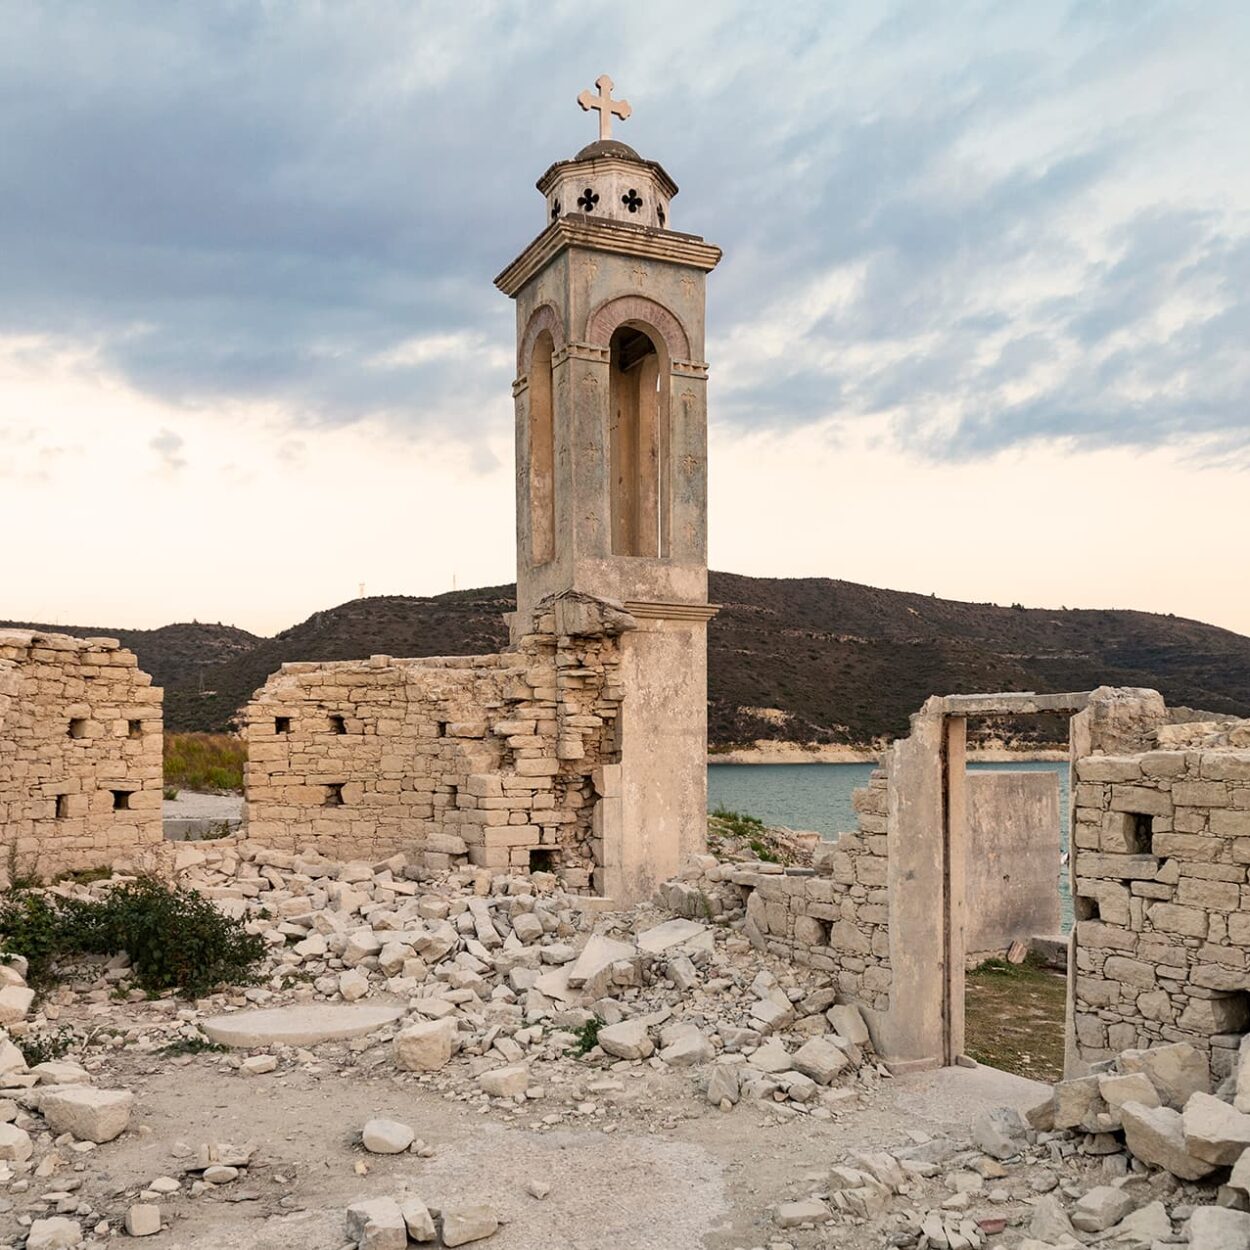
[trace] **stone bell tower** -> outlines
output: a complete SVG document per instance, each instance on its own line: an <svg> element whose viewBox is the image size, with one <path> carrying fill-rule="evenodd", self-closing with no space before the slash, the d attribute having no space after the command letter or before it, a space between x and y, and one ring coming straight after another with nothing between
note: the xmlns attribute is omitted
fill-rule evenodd
<svg viewBox="0 0 1250 1250"><path fill-rule="evenodd" d="M596 819L605 853L600 890L614 900L642 897L706 842L706 624L716 610L707 603L705 277L720 260L720 250L700 237L673 230L671 204L678 188L664 169L611 136L611 117L628 118L630 105L611 98L612 81L604 75L578 102L599 112L599 140L548 169L536 184L546 203L547 225L495 281L517 304L516 452L517 456L517 605L512 636L529 632L535 605L547 596L573 590L624 605L639 627L621 636L625 692L619 729L619 764L606 769Z"/></svg>

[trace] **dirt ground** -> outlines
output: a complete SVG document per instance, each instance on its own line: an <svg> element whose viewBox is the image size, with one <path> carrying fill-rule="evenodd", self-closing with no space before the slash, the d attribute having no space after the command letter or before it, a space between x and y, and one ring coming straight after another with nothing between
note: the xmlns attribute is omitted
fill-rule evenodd
<svg viewBox="0 0 1250 1250"><path fill-rule="evenodd" d="M1066 995L1066 976L1049 968L1029 963L1014 965L994 961L968 973L965 994L965 1048L976 1061L1039 1081L1054 1082L1063 1078Z"/></svg>
<svg viewBox="0 0 1250 1250"><path fill-rule="evenodd" d="M509 1122L379 1065L371 1072L313 1064L258 1077L239 1076L217 1055L170 1061L119 1052L99 1080L133 1089L138 1099L130 1133L86 1156L84 1186L104 1210L122 1211L140 1186L162 1175L178 1176L186 1149L209 1141L256 1142L259 1148L246 1178L193 1199L184 1192L162 1202L171 1229L144 1241L155 1250L338 1250L345 1246L343 1209L357 1198L416 1194L432 1206L455 1200L486 1200L507 1222L488 1243L494 1250L728 1250L777 1243L874 1249L883 1244L881 1227L780 1234L771 1221L770 1205L811 1192L817 1173L851 1150L890 1148L948 1132L965 1135L969 1120L981 1107L1034 1104L1045 1091L1033 1083L990 1069L951 1069L887 1081L834 1120L821 1120L743 1104L726 1114L694 1096L686 1076L638 1065L606 1073L588 1069L587 1080L620 1081L620 1093L596 1092L579 1128L543 1126L543 1116L568 1101L530 1103ZM435 1157L366 1155L357 1142L361 1125L375 1114L403 1120L436 1150ZM525 1188L532 1178L550 1183L550 1195L538 1201Z"/></svg>

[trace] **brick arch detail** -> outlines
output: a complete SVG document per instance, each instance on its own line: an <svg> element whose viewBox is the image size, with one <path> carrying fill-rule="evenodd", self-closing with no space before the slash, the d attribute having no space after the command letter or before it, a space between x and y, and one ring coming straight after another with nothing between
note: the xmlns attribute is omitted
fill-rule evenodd
<svg viewBox="0 0 1250 1250"><path fill-rule="evenodd" d="M517 363L517 375L522 378L528 374L536 340L544 330L551 334L555 350L559 351L567 342L562 321L554 305L545 302L532 313L518 344Z"/></svg>
<svg viewBox="0 0 1250 1250"><path fill-rule="evenodd" d="M651 327L663 337L670 361L690 359L689 338L684 327L675 314L654 300L640 295L625 295L612 298L595 309L587 319L586 340L591 345L607 347L613 332L624 323L635 322Z"/></svg>

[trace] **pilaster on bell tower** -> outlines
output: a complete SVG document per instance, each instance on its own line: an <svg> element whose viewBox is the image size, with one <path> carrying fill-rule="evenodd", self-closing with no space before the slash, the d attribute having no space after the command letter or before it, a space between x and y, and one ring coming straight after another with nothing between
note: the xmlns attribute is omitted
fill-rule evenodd
<svg viewBox="0 0 1250 1250"><path fill-rule="evenodd" d="M516 450L517 454L517 610L511 622L514 641L533 628L535 606L548 596L572 590L622 604L637 624L619 638L624 692L617 727L617 761L600 768L594 826L599 858L595 873L600 892L623 902L645 898L689 856L706 847L706 627L715 609L707 603L707 367L704 354L705 279L722 254L699 236L674 231L671 206L678 189L663 167L611 136L612 117L629 118L630 104L612 98L612 81L605 75L577 98L584 109L599 111L599 138L570 159L553 164L536 183L546 202L547 226L495 281L517 304Z"/></svg>
<svg viewBox="0 0 1250 1250"><path fill-rule="evenodd" d="M495 281L517 304L517 608L514 630L525 633L534 604L547 595L570 589L624 602L702 605L706 603L706 364L704 358L705 278L722 253L700 237L672 230L671 202L679 189L662 167L611 136L611 118L630 116L629 103L611 99L612 81L601 76L597 95L583 91L578 102L600 114L600 137L569 160L554 163L536 183L547 204L548 225Z"/></svg>

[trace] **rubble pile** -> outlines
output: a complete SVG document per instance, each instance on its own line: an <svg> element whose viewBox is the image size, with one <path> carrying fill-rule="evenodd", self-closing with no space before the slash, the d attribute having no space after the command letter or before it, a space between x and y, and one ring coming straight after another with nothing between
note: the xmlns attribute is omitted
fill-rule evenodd
<svg viewBox="0 0 1250 1250"><path fill-rule="evenodd" d="M248 1080L326 1061L394 1081L414 1081L540 1131L588 1121L610 1128L613 1115L652 1099L671 1123L682 1095L727 1112L749 1104L775 1119L834 1118L887 1075L876 1063L860 1012L838 999L829 977L759 953L730 925L678 917L644 906L622 913L596 912L546 873L517 876L470 869L436 873L397 856L373 865L222 842L177 845L178 877L262 937L268 952L258 983L192 1002L143 994L126 957L83 959L35 1006L18 962L3 966L5 1018L18 1042L60 1035L82 1063L50 1062L30 1068L8 1035L1 1042L0 1110L0 1193L12 1190L29 1223L28 1245L91 1245L123 1226L131 1237L160 1231L164 1205L245 1179L253 1147L203 1146L180 1161L182 1177L145 1180L106 1211L56 1188L38 1194L29 1181L63 1171L60 1156L115 1139L126 1130L134 1100L130 1093L96 1088L93 1076L116 1050L188 1063L196 1053ZM360 1142L367 1154L408 1153L427 1158L433 1151L404 1124L379 1118L366 1125ZM359 1246L385 1245L398 1227L389 1210L381 1233L372 1215L351 1216ZM432 1212L447 1240L485 1224ZM61 894L98 898L112 882L51 886ZM359 1028L341 1021L368 1012Z"/></svg>

